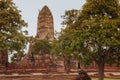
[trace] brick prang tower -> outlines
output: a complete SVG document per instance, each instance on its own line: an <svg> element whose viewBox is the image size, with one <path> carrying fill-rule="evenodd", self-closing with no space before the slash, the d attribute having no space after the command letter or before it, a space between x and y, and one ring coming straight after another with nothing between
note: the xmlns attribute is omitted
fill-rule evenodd
<svg viewBox="0 0 120 80"><path fill-rule="evenodd" d="M37 26L37 31L36 38L39 40L43 40L44 39L49 41L50 43L54 38L54 29L53 22L53 18L52 14L50 10L47 6L44 6L40 12L39 12Z"/></svg>

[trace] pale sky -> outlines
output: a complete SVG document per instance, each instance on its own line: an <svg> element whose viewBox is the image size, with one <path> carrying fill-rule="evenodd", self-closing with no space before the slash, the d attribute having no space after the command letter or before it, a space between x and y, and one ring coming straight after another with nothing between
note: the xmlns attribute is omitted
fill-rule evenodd
<svg viewBox="0 0 120 80"><path fill-rule="evenodd" d="M77 9L81 9L86 0L13 0L13 1L16 5L18 8L18 9L22 11L21 14L23 19L28 23L28 27L27 29L29 33L30 36L34 36L36 35L37 23L37 19L39 11L40 10L41 10L44 5L47 5L51 11L53 15L54 21L54 30L59 31L60 31L62 27L61 22L64 20L60 17L65 13L66 10Z"/></svg>

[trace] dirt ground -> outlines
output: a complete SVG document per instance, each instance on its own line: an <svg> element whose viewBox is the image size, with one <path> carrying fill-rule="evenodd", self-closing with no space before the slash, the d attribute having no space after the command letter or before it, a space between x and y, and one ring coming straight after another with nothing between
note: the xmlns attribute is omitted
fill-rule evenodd
<svg viewBox="0 0 120 80"><path fill-rule="evenodd" d="M0 76L0 80L73 80L78 76L74 74L60 74L62 75L54 74L43 74L45 75L37 74L29 74L21 75L16 74L12 75L2 75Z"/></svg>
<svg viewBox="0 0 120 80"><path fill-rule="evenodd" d="M64 73L60 74L56 73L52 74L54 73L33 73L25 74L14 73L10 74L0 74L0 80L75 80L76 77L78 77L78 73L68 73L70 74ZM120 72L109 72L105 73L106 76L110 78L115 78L113 77L118 78L120 79ZM89 72L88 74L92 77L93 77L97 76L97 72Z"/></svg>

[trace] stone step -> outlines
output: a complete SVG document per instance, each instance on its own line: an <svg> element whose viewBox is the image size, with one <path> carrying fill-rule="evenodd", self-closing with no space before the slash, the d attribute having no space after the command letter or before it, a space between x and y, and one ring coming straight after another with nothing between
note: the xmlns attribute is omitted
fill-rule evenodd
<svg viewBox="0 0 120 80"><path fill-rule="evenodd" d="M5 66L0 66L0 71L7 69L5 67Z"/></svg>

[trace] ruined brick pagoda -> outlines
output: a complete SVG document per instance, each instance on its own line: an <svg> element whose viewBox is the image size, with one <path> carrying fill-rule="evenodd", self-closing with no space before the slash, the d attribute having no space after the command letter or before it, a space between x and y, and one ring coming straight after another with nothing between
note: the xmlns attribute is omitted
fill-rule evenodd
<svg viewBox="0 0 120 80"><path fill-rule="evenodd" d="M53 18L52 14L50 10L47 6L46 7L45 5L39 13L38 18L37 29L37 33L36 38L39 40L44 40L45 39L49 41L50 43L54 38L54 29L53 22Z"/></svg>
<svg viewBox="0 0 120 80"><path fill-rule="evenodd" d="M50 10L47 6L44 6L40 12L39 11L37 26L37 33L35 39L38 40L47 40L49 42L53 41L54 37L54 31L53 22L53 18L52 14ZM44 59L45 57L45 63L43 63L41 59L42 59L42 56L38 55L34 55L35 61L36 62L32 62L32 54L31 56L32 42L29 47L29 49L28 53L24 58L19 64L20 66L24 66L27 67L25 66L31 67L35 67L33 68L38 67L39 68L44 67L44 68L48 66L51 61L50 55L45 55Z"/></svg>

